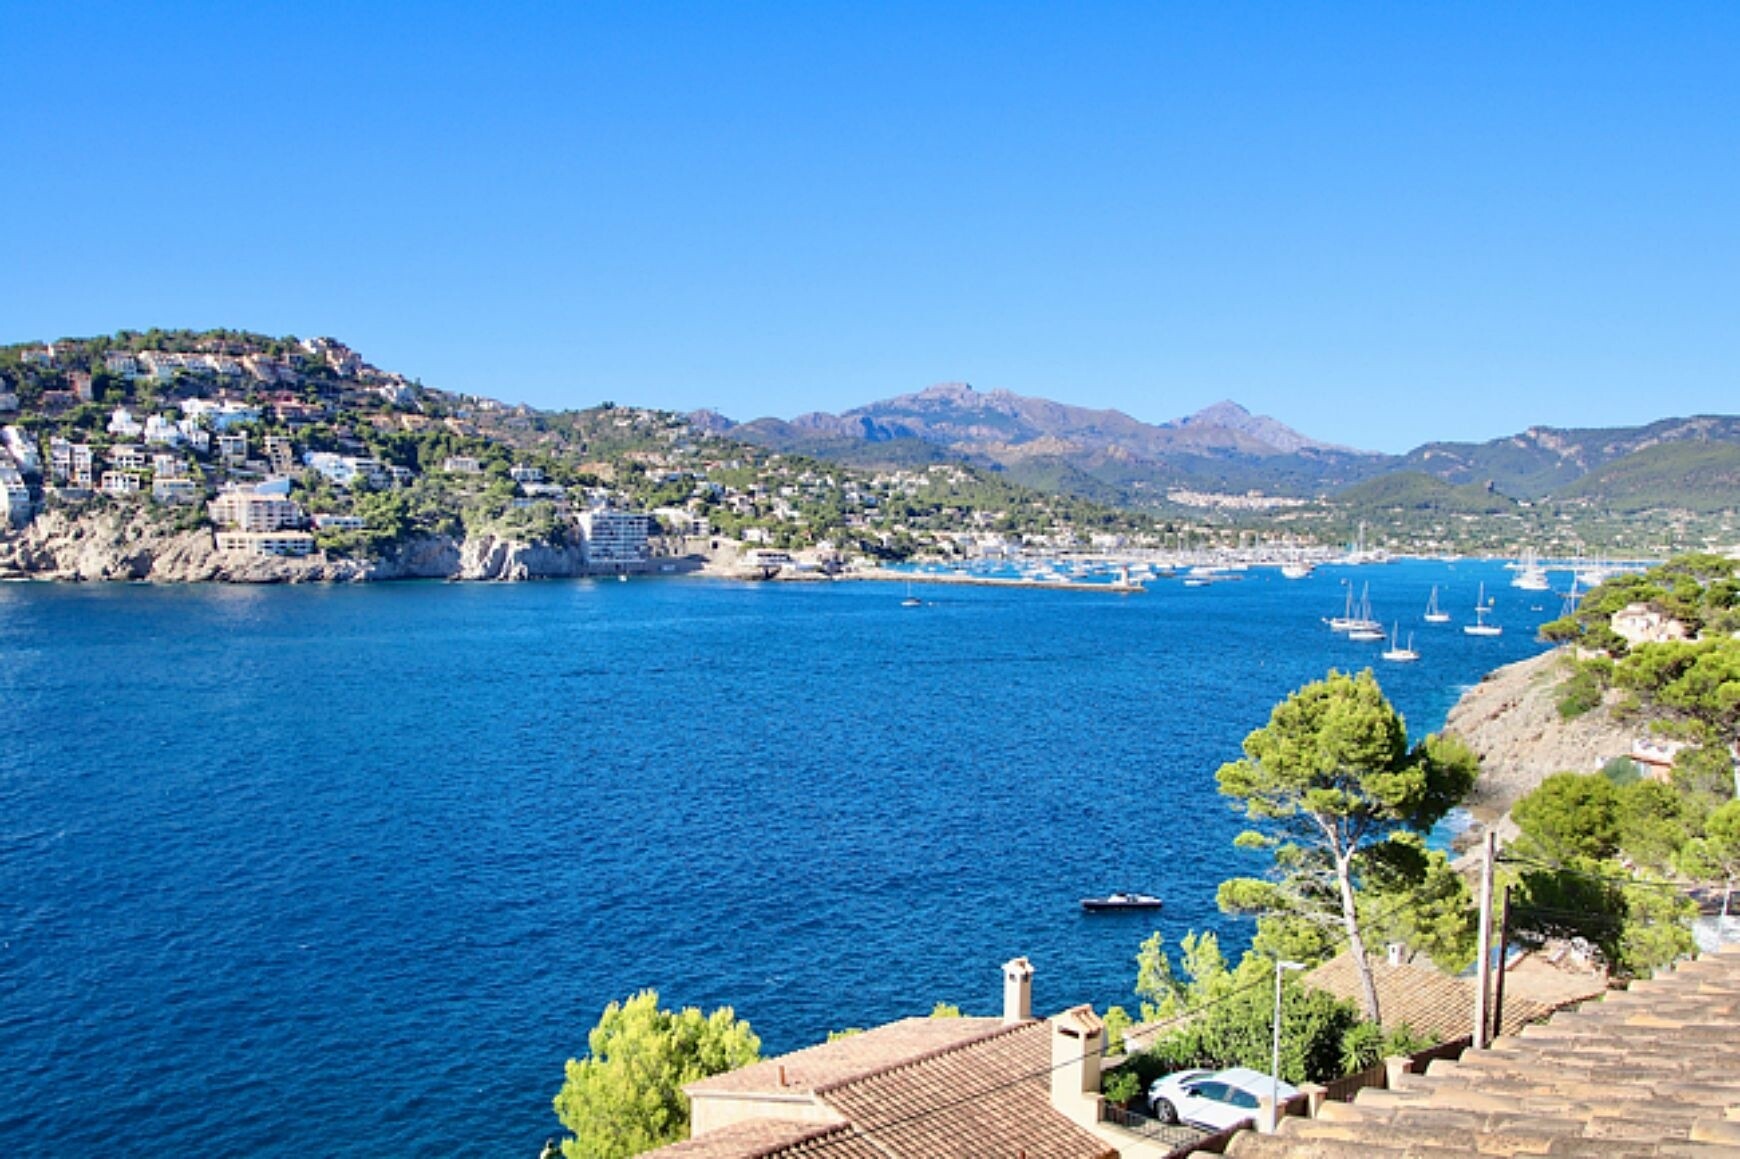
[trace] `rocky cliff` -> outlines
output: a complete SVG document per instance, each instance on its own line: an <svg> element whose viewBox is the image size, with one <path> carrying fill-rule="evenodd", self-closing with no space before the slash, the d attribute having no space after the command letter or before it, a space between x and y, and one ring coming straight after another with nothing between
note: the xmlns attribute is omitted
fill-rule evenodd
<svg viewBox="0 0 1740 1159"><path fill-rule="evenodd" d="M1557 686L1565 676L1566 652L1557 650L1496 670L1462 696L1449 715L1445 730L1467 742L1481 758L1481 775L1467 803L1477 823L1489 825L1499 821L1517 801L1547 777L1561 771L1596 772L1611 758L1628 755L1637 726L1617 723L1604 706L1568 721L1557 710Z"/></svg>
<svg viewBox="0 0 1740 1159"><path fill-rule="evenodd" d="M45 512L24 529L0 532L0 577L76 581L225 582L246 583L351 582L425 578L491 581L586 575L582 549L575 545L531 544L485 535L460 539L442 536L413 540L381 560L359 560L315 555L300 559L255 556L217 551L210 530L179 530L149 509L121 507L72 513L56 510Z"/></svg>

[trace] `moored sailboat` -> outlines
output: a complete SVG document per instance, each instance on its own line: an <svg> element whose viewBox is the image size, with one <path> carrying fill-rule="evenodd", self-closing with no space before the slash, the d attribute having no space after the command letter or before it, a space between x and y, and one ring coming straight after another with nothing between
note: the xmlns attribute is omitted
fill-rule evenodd
<svg viewBox="0 0 1740 1159"><path fill-rule="evenodd" d="M1494 625L1485 623L1485 615L1488 609L1488 605L1484 592L1484 584L1482 583L1476 607L1476 623L1464 626L1463 630L1466 634L1476 636L1496 637L1502 634L1502 626Z"/></svg>
<svg viewBox="0 0 1740 1159"><path fill-rule="evenodd" d="M1427 607L1423 619L1429 623L1447 623L1451 620L1450 614L1441 610L1438 603L1438 588L1435 584L1431 590Z"/></svg>
<svg viewBox="0 0 1740 1159"><path fill-rule="evenodd" d="M1381 624L1372 617L1369 595L1369 583L1362 587L1359 603L1355 606L1351 585L1348 586L1347 606L1344 615L1327 621L1332 631L1349 633L1350 639L1363 640L1382 640Z"/></svg>

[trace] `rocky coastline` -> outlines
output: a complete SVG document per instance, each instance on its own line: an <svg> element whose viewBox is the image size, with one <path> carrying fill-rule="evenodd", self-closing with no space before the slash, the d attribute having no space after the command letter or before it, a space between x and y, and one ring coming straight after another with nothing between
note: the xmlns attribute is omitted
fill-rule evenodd
<svg viewBox="0 0 1740 1159"><path fill-rule="evenodd" d="M1481 759L1480 777L1465 804L1474 822L1464 840L1476 839L1488 827L1497 827L1502 842L1514 834L1507 815L1514 804L1550 775L1563 771L1596 772L1612 758L1629 754L1637 727L1616 721L1606 705L1569 720L1559 716L1557 687L1567 673L1568 653L1562 648L1494 670L1461 697L1448 715L1444 731L1465 741Z"/></svg>
<svg viewBox="0 0 1740 1159"><path fill-rule="evenodd" d="M120 509L69 516L61 511L44 512L25 528L0 533L0 579L75 582L223 583L264 584L297 583L349 583L423 579L489 582L616 574L621 568L591 569L579 545L523 542L486 534L466 537L432 536L411 540L380 559L354 559L318 554L299 558L219 552L209 529L183 530L136 510ZM687 556L652 559L632 571L696 571L704 561Z"/></svg>

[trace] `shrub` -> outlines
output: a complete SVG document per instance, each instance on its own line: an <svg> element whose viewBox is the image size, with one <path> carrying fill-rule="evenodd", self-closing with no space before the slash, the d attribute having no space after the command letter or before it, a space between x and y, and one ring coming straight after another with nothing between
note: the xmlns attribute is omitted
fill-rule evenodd
<svg viewBox="0 0 1740 1159"><path fill-rule="evenodd" d="M1580 668L1558 686L1557 708L1560 718L1568 720L1578 718L1601 705L1603 692L1601 684L1594 672L1586 668Z"/></svg>
<svg viewBox="0 0 1740 1159"><path fill-rule="evenodd" d="M1121 1069L1106 1073L1102 1081L1102 1093L1108 1101L1121 1105L1127 1104L1139 1094L1143 1088L1142 1080L1134 1070Z"/></svg>

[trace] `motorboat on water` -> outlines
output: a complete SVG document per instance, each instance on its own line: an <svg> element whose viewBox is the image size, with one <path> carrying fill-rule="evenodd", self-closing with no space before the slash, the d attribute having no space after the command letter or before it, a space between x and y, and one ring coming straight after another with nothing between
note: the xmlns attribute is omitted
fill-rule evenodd
<svg viewBox="0 0 1740 1159"><path fill-rule="evenodd" d="M1118 910L1150 910L1162 908L1163 903L1161 898L1146 894L1126 892L1119 892L1097 897L1083 898L1080 903L1083 911L1094 912Z"/></svg>

